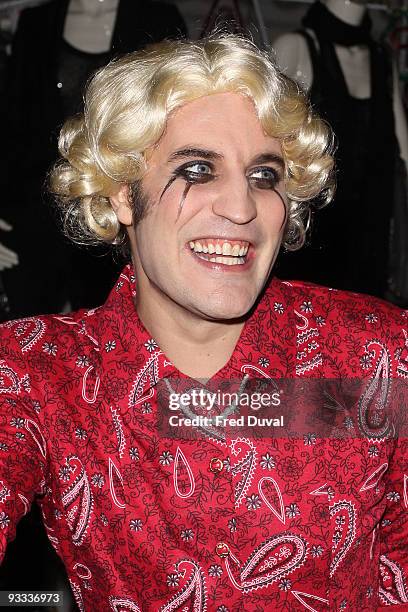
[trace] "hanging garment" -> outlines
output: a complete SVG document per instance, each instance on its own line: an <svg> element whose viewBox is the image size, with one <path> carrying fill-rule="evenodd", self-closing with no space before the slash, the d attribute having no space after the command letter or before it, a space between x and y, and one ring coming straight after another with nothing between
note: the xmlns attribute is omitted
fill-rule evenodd
<svg viewBox="0 0 408 612"><path fill-rule="evenodd" d="M57 146L58 133L67 115L80 111L83 84L94 70L115 56L143 48L146 44L187 34L185 23L177 8L164 2L120 0L109 52L105 54L90 54L77 51L63 41L64 24L70 0L53 0L47 4L27 9L22 12L14 39L10 62L7 101L7 121L4 128L3 143L7 156L0 170L0 184L1 188L0 215L13 225L14 231L0 235L0 240L19 254L20 265L2 274L11 309L10 318L48 312L60 312L68 299L73 308L96 306L104 301L120 268L99 250L98 258L72 246L63 237L57 225L55 207L45 188L47 172L58 157ZM89 278L97 278L99 270L98 283L88 284Z"/></svg>
<svg viewBox="0 0 408 612"><path fill-rule="evenodd" d="M337 174L337 189L334 201L314 215L312 232L308 244L298 252L285 254L280 259L278 270L279 276L304 279L338 288L384 296L387 286L391 215L393 210L395 167L398 156L398 144L395 134L392 101L392 68L389 54L384 46L374 42L369 35L370 23L367 15L360 27L349 26L334 16L321 3L315 3L307 14L302 25L314 31L318 45L306 30L300 31L307 43L313 70L313 80L310 96L313 107L332 127L336 136L338 147L336 154ZM368 45L370 57L371 98L358 99L350 95L335 49L334 44L349 46L359 44Z"/></svg>

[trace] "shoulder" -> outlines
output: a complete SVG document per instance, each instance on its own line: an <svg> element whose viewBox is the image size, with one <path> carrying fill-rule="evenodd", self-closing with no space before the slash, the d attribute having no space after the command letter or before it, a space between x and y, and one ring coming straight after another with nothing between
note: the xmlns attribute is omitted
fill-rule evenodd
<svg viewBox="0 0 408 612"><path fill-rule="evenodd" d="M304 45L306 44L304 36L299 32L287 32L278 36L273 42L273 48L280 47L286 47L293 44L298 45Z"/></svg>
<svg viewBox="0 0 408 612"><path fill-rule="evenodd" d="M345 374L360 375L369 370L380 358L384 358L391 376L408 377L408 311L375 297L346 291L342 291L303 282L280 282L282 291L291 307L298 334L298 344L305 351L312 337L318 343L323 365Z"/></svg>
<svg viewBox="0 0 408 612"><path fill-rule="evenodd" d="M97 347L97 343L88 332L85 321L89 311L82 310L68 315L56 315L36 316L10 321L0 325L0 367L9 369L17 377L28 376L40 383L52 383L53 379L57 380L61 369L69 370L74 368L79 359L83 358L90 362Z"/></svg>
<svg viewBox="0 0 408 612"><path fill-rule="evenodd" d="M305 302L309 301L313 310L319 309L327 314L327 322L338 325L351 333L366 330L371 334L375 331L383 337L386 331L391 335L399 330L407 329L407 311L377 297L353 292L334 289L300 281L292 281L286 284L291 288L292 298L301 311L309 309Z"/></svg>
<svg viewBox="0 0 408 612"><path fill-rule="evenodd" d="M273 43L273 49L277 57L278 63L288 61L287 58L300 58L304 53L308 53L308 47L304 35L299 32L289 32L281 35L276 38Z"/></svg>
<svg viewBox="0 0 408 612"><path fill-rule="evenodd" d="M312 65L308 45L306 39L302 34L294 32L281 35L274 41L273 46L276 61L280 69L288 76L296 80L306 89L310 89L312 78Z"/></svg>

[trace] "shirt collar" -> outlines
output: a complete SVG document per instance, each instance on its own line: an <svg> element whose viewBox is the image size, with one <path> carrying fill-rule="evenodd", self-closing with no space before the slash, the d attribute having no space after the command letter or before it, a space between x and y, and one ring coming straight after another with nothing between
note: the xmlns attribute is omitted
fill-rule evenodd
<svg viewBox="0 0 408 612"><path fill-rule="evenodd" d="M132 390L132 402L138 403L146 398L157 383L164 378L188 378L175 367L161 350L158 344L145 328L138 315L135 307L136 283L133 267L129 264L124 269L104 305L88 314L94 319L94 333L98 337L103 369L109 368L109 363L118 362L118 352L134 382ZM278 332L287 326L289 313L287 286L274 277L246 322L229 361L212 379L241 379L245 375L254 378L288 376L288 345L286 336Z"/></svg>

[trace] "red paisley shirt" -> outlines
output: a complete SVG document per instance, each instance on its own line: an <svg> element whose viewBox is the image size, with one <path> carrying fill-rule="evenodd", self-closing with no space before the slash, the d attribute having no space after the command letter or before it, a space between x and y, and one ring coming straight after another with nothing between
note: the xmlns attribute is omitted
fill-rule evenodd
<svg viewBox="0 0 408 612"><path fill-rule="evenodd" d="M3 555L7 541L14 537L16 524L37 495L50 541L65 564L79 609L88 611L205 612L262 612L266 610L343 610L374 611L394 604L397 610L408 610L408 452L407 438L369 432L369 415L375 413L393 385L408 380L407 313L376 299L300 283L272 281L245 327L229 361L217 374L218 380L251 379L363 379L357 403L356 421L344 419L345 428L359 428L359 435L321 437L312 430L297 437L253 437L230 430L224 438L179 439L162 435L157 426L158 382L187 379L167 359L139 321L133 302L135 284L131 268L126 267L104 307L67 316L34 317L3 324L0 345L0 551Z"/></svg>

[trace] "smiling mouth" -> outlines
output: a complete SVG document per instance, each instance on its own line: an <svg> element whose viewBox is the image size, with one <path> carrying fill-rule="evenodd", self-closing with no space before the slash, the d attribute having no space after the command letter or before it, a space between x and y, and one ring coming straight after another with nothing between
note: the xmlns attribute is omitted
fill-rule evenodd
<svg viewBox="0 0 408 612"><path fill-rule="evenodd" d="M190 249L198 257L206 261L221 264L232 266L245 264L250 243L246 241L234 240L203 238L201 239L189 242Z"/></svg>

